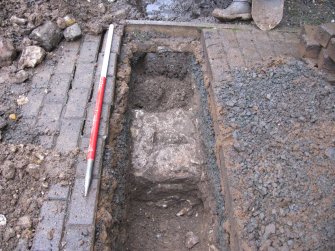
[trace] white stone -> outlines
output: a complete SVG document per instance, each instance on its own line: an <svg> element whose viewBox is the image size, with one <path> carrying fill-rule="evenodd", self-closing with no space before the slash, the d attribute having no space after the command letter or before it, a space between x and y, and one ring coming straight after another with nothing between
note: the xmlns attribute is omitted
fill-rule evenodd
<svg viewBox="0 0 335 251"><path fill-rule="evenodd" d="M29 46L25 48L20 58L19 63L20 67L23 68L28 67L33 68L37 65L42 62L44 58L46 53L44 49L38 46Z"/></svg>

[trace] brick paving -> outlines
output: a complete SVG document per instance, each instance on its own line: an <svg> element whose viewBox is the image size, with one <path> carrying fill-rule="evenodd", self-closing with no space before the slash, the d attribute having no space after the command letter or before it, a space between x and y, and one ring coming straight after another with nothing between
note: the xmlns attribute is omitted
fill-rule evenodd
<svg viewBox="0 0 335 251"><path fill-rule="evenodd" d="M227 156L231 146L229 138L232 138L232 132L224 128L220 121L220 115L224 110L219 104L217 94L215 91L219 86L224 84L231 79L230 72L236 68L251 68L261 61L280 56L298 57L298 51L299 43L298 34L294 32L282 31L274 31L266 32L255 29L251 27L246 27L239 29L204 29L202 33L202 39L204 51L206 56L207 68L210 73L210 84L209 95L214 105L212 107L212 114L214 122L214 127L217 140L217 156L221 170L221 177L226 206L227 218L230 226L230 246L231 250L242 250L242 242L236 229L237 223L234 207L234 199L230 192L229 177L231 177L231 169L230 160L223 156Z"/></svg>
<svg viewBox="0 0 335 251"><path fill-rule="evenodd" d="M97 90L104 51L102 36L86 35L81 41L71 42L64 42L56 52L59 60L55 66L44 64L36 69L32 82L32 88L28 96L30 102L23 106L23 120L28 121L42 133L37 138L44 147L57 150L62 153L79 150L86 152L88 146ZM37 227L33 243L32 250L38 251L47 250L91 250L93 242L96 209L99 190L103 151L108 133L108 123L114 94L111 89L115 80L114 76L117 59L121 43L121 35L116 34L113 41L106 89L100 128L94 172L89 194L87 198L83 196L84 188L84 180L86 169L86 161L81 155L75 163L76 173L73 187L57 184L50 187L47 199L43 204L40 214L40 221Z"/></svg>
<svg viewBox="0 0 335 251"><path fill-rule="evenodd" d="M28 96L30 102L23 107L23 119L29 120L43 131L48 131L48 134L41 134L39 139L41 143L50 148L54 148L61 152L66 152L78 149L86 151L88 144L97 88L104 51L104 42L101 36L86 35L80 42L65 42L59 50L61 59L55 67L43 65L36 69L36 73L32 80L32 89ZM117 32L113 41L109 70L100 128L97 155L89 197L83 197L83 187L86 165L85 159L78 159L75 165L76 169L75 180L73 187L51 186L47 199L42 207L41 214L41 220L37 228L32 250L92 250L93 246L95 229L95 215L99 191L103 152L108 131L108 123L114 94L111 87L115 80L113 76L116 70L117 57L120 50L122 33ZM249 27L235 29L233 25L231 28L203 28L201 38L206 56L207 68L210 72L212 89L229 78L229 72L237 67L253 67L254 63L278 56L298 56L298 37L296 33L288 32L265 32ZM223 150L222 146L218 146L219 158L224 166ZM215 123L216 134L225 136L225 132ZM232 233L232 245L238 245L239 239ZM219 114L221 110L219 106L212 107L214 113ZM229 170L223 168L224 181L229 174ZM229 188L227 184L223 184L225 193L229 193ZM215 102L215 94L213 90L210 94ZM234 215L230 214L231 222L234 222ZM225 194L225 198L230 198L230 194ZM230 211L234 210L232 204Z"/></svg>

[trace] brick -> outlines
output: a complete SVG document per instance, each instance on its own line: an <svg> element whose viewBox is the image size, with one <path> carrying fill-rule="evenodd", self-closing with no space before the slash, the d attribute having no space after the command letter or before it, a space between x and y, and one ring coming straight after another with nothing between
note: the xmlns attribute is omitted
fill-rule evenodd
<svg viewBox="0 0 335 251"><path fill-rule="evenodd" d="M235 33L241 50L247 65L250 66L254 64L256 62L261 60L261 57L258 52L254 44L252 35L250 31L236 31Z"/></svg>
<svg viewBox="0 0 335 251"><path fill-rule="evenodd" d="M54 120L58 120L60 117L62 110L63 105L60 103L45 103L41 111L40 116L40 117L50 119L51 121Z"/></svg>
<svg viewBox="0 0 335 251"><path fill-rule="evenodd" d="M60 120L52 120L48 118L43 117L39 117L37 121L36 126L35 126L38 131L45 133L54 133L58 132L60 123ZM48 142L51 139L44 138L44 143ZM51 143L50 141L49 143Z"/></svg>
<svg viewBox="0 0 335 251"><path fill-rule="evenodd" d="M99 51L100 41L101 37L100 36L96 36L86 35L82 44L79 55L78 62L81 63L87 63L94 62L97 60L97 56Z"/></svg>
<svg viewBox="0 0 335 251"><path fill-rule="evenodd" d="M72 77L70 74L56 74L52 76L50 80L49 91L46 96L45 98L45 102L50 103L55 103L59 102L60 103L64 102L67 98L67 93L69 89Z"/></svg>
<svg viewBox="0 0 335 251"><path fill-rule="evenodd" d="M64 222L65 213L65 209L66 203L63 201L45 201L42 206L40 217L41 220L38 225L36 231L34 238L33 245L31 250L35 251L54 250L60 250L60 243Z"/></svg>
<svg viewBox="0 0 335 251"><path fill-rule="evenodd" d="M121 48L122 40L122 33L121 35L114 33L112 43L111 52L117 54L119 54Z"/></svg>
<svg viewBox="0 0 335 251"><path fill-rule="evenodd" d="M69 214L68 223L70 225L94 225L95 219L95 213L97 204L99 184L99 179L93 179L90 186L89 194L85 198L84 193L84 179L80 179L76 178L71 198Z"/></svg>
<svg viewBox="0 0 335 251"><path fill-rule="evenodd" d="M115 91L115 77L107 77L106 82L105 90L104 94L104 98L103 100L104 104L106 104L111 105L114 99ZM95 101L97 97L99 85L99 81L95 81L94 85L93 89L94 88L91 101L95 102Z"/></svg>
<svg viewBox="0 0 335 251"><path fill-rule="evenodd" d="M74 251L72 250L88 251L93 250L95 230L93 225L71 225L66 228L66 230L64 234L64 241L65 245L64 247L64 251Z"/></svg>
<svg viewBox="0 0 335 251"><path fill-rule="evenodd" d="M27 97L29 101L27 104L23 105L22 109L23 117L36 117L38 114L40 110L45 94L45 92L41 89L30 89L32 90L28 93Z"/></svg>
<svg viewBox="0 0 335 251"><path fill-rule="evenodd" d="M232 48L238 48L239 46L236 38L235 33L233 30L225 29L227 30L222 30L218 31L218 36L221 40L221 42L224 47L226 51Z"/></svg>
<svg viewBox="0 0 335 251"><path fill-rule="evenodd" d="M95 74L95 68L96 64L94 63L79 63L76 68L75 74L74 78L72 82L72 87L73 89L78 88L85 88L89 89L92 87L94 72Z"/></svg>
<svg viewBox="0 0 335 251"><path fill-rule="evenodd" d="M79 178L84 178L86 174L87 161L86 158L81 158L83 159L78 159L76 165L75 163L76 169L76 177ZM98 157L95 161L93 169L93 178L99 178L101 177L102 165L102 158L100 157ZM87 151L88 145L89 140L85 138L85 143L82 144L82 148L84 148L86 152ZM101 145L100 141L99 143L99 147ZM101 142L101 139L100 140Z"/></svg>
<svg viewBox="0 0 335 251"><path fill-rule="evenodd" d="M332 38L330 42L327 47L327 53L332 60L335 61L335 38Z"/></svg>
<svg viewBox="0 0 335 251"><path fill-rule="evenodd" d="M323 47L327 47L328 43L330 40L330 39L335 37L335 23L329 23L318 26L317 32L315 34L315 40L320 43Z"/></svg>
<svg viewBox="0 0 335 251"><path fill-rule="evenodd" d="M39 135L38 138L39 145L46 149L52 149L53 147L54 136L52 135Z"/></svg>
<svg viewBox="0 0 335 251"><path fill-rule="evenodd" d="M43 88L45 89L48 87L49 81L53 72L53 67L45 64L41 66L43 67L37 67L36 71L32 79L32 83L31 85L33 89L39 89Z"/></svg>
<svg viewBox="0 0 335 251"><path fill-rule="evenodd" d="M107 76L111 77L116 75L117 62L118 54L115 53L111 53L109 59L108 69Z"/></svg>
<svg viewBox="0 0 335 251"><path fill-rule="evenodd" d="M231 49L227 50L227 60L229 64L230 68L237 68L245 66L244 60L241 52L240 49L236 48L229 48Z"/></svg>
<svg viewBox="0 0 335 251"><path fill-rule="evenodd" d="M299 47L299 55L302 57L308 58L312 58L314 59L318 58L321 48L321 46L317 41L310 37L305 34L301 36Z"/></svg>
<svg viewBox="0 0 335 251"><path fill-rule="evenodd" d="M61 152L68 152L73 150L78 146L78 142L81 131L82 125L82 121L79 119L63 119L62 122L59 135L57 139L56 145L56 149Z"/></svg>
<svg viewBox="0 0 335 251"><path fill-rule="evenodd" d="M87 102L89 97L90 91L89 89L73 89L69 91L68 98L69 96L68 101L65 108L65 112L64 117L67 118L84 118L86 107Z"/></svg>
<svg viewBox="0 0 335 251"><path fill-rule="evenodd" d="M299 35L299 39L300 38L304 35L308 35L306 36L312 39L315 39L316 31L317 33L318 26L305 24L305 26L304 24Z"/></svg>
<svg viewBox="0 0 335 251"><path fill-rule="evenodd" d="M76 60L78 52L78 50L66 50L66 44L62 52L62 55L58 61L58 63L55 70L55 74L63 74L61 73L73 74L75 67Z"/></svg>
<svg viewBox="0 0 335 251"><path fill-rule="evenodd" d="M104 152L105 144L105 139L101 137L98 138L96 153L93 174L95 178L100 178L101 176L102 165ZM85 177L86 168L86 164L84 164L85 161L78 159L78 161L76 167L76 177L80 177L81 178ZM80 149L86 153L89 145L89 136L85 137L82 137L79 147Z"/></svg>
<svg viewBox="0 0 335 251"><path fill-rule="evenodd" d="M251 32L255 45L255 46L259 54L263 60L266 60L270 58L275 56L274 47L273 49L272 42L269 37L267 32L262 31L258 30L254 30Z"/></svg>
<svg viewBox="0 0 335 251"><path fill-rule="evenodd" d="M329 71L331 72L335 72L335 62L331 59L327 53L326 49L322 49L319 55L318 63L318 67Z"/></svg>
<svg viewBox="0 0 335 251"><path fill-rule="evenodd" d="M48 194L48 199L51 200L67 200L69 192L69 187L67 186L63 186L60 184L53 184L50 188Z"/></svg>

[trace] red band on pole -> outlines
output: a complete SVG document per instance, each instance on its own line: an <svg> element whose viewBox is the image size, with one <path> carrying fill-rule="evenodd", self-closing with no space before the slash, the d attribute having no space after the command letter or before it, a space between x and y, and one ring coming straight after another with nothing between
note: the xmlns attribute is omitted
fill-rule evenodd
<svg viewBox="0 0 335 251"><path fill-rule="evenodd" d="M99 129L101 114L102 106L104 97L104 93L106 84L106 77L101 77L98 89L98 93L95 108L91 133L90 139L88 152L87 156L87 160L94 160L96 151L96 147L98 138Z"/></svg>

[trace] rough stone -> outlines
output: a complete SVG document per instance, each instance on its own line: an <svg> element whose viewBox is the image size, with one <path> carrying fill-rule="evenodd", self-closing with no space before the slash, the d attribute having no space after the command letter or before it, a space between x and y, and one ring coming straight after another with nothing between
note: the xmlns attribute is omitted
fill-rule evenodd
<svg viewBox="0 0 335 251"><path fill-rule="evenodd" d="M0 214L0 226L5 226L7 224L7 220L5 216L6 215Z"/></svg>
<svg viewBox="0 0 335 251"><path fill-rule="evenodd" d="M271 235L269 234L275 234L276 230L275 224L273 223L270 224L265 227L265 231L263 236L264 240L269 239L267 238Z"/></svg>
<svg viewBox="0 0 335 251"><path fill-rule="evenodd" d="M196 127L193 121L193 117L192 112L185 111L181 109L176 109L161 113L156 113L144 112L141 110L134 110L134 121L131 130L134 146L132 155L133 173L138 180L144 179L153 182L169 182L174 183L184 181L196 182L200 176L202 164L200 147L197 144L193 136L196 132Z"/></svg>
<svg viewBox="0 0 335 251"><path fill-rule="evenodd" d="M77 22L74 24L68 27L64 30L64 36L67 41L73 41L80 38L82 34L80 27Z"/></svg>
<svg viewBox="0 0 335 251"><path fill-rule="evenodd" d="M316 41L320 43L323 47L327 47L328 44L331 38L335 37L335 23L327 23L319 26L315 36Z"/></svg>
<svg viewBox="0 0 335 251"><path fill-rule="evenodd" d="M8 242L7 241L15 236L15 232L13 228L7 228L4 234L4 241Z"/></svg>
<svg viewBox="0 0 335 251"><path fill-rule="evenodd" d="M13 179L15 175L15 168L14 164L10 161L5 161L3 164L2 170L2 174L5 178L9 180L9 179Z"/></svg>
<svg viewBox="0 0 335 251"><path fill-rule="evenodd" d="M19 63L20 67L23 68L28 67L33 68L40 63L41 63L44 58L46 53L44 49L38 46L29 46L25 48L20 58Z"/></svg>
<svg viewBox="0 0 335 251"><path fill-rule="evenodd" d="M329 43L327 49L327 53L331 59L335 62L335 38L332 38Z"/></svg>
<svg viewBox="0 0 335 251"><path fill-rule="evenodd" d="M10 19L11 22L15 24L22 25L23 25L27 23L27 20L23 18L20 18L16 16L12 16Z"/></svg>
<svg viewBox="0 0 335 251"><path fill-rule="evenodd" d="M325 69L331 72L335 72L335 63L329 56L326 49L322 49L319 55L318 62L318 67L322 69Z"/></svg>
<svg viewBox="0 0 335 251"><path fill-rule="evenodd" d="M28 173L30 175L36 179L37 180L39 179L40 175L40 166L35 164L29 164L26 169L26 170Z"/></svg>
<svg viewBox="0 0 335 251"><path fill-rule="evenodd" d="M186 234L185 246L189 249L193 248L196 244L198 244L200 240L198 236L196 235L191 231Z"/></svg>
<svg viewBox="0 0 335 251"><path fill-rule="evenodd" d="M28 79L29 77L29 76L28 72L24 70L19 70L21 71L18 71L12 79L12 83L17 84L22 83Z"/></svg>
<svg viewBox="0 0 335 251"><path fill-rule="evenodd" d="M23 216L20 218L19 219L17 225L22 227L23 228L30 228L32 226L32 222L30 216L26 215L24 216Z"/></svg>
<svg viewBox="0 0 335 251"><path fill-rule="evenodd" d="M31 39L37 41L39 45L43 47L45 50L50 51L58 45L62 37L62 35L61 31L57 26L57 25L50 21L47 21L47 22L33 30L30 36Z"/></svg>
<svg viewBox="0 0 335 251"><path fill-rule="evenodd" d="M16 51L11 41L0 37L0 67L11 65L12 61L15 59L16 55Z"/></svg>
<svg viewBox="0 0 335 251"><path fill-rule="evenodd" d="M317 41L310 37L305 34L303 35L302 35L299 46L299 53L301 57L314 58L318 58L319 53L321 49L321 46Z"/></svg>

